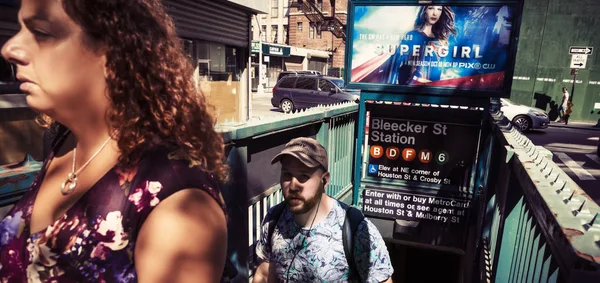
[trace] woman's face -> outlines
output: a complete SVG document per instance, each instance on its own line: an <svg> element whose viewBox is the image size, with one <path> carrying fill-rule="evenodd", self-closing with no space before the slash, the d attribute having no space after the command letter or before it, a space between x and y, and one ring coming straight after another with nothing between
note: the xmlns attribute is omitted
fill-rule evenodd
<svg viewBox="0 0 600 283"><path fill-rule="evenodd" d="M442 10L443 10L442 6L428 6L425 11L426 24L433 25L438 21L442 14Z"/></svg>
<svg viewBox="0 0 600 283"><path fill-rule="evenodd" d="M21 27L20 31L2 46L2 56L9 61L17 65L17 78L21 83L20 89L26 93L27 102L31 108L38 112L46 114L54 118L55 114L66 115L70 112L76 112L89 106L95 106L106 105L107 99L105 93L106 85L104 77L105 69L105 56L99 51L94 51L84 43L84 34L80 26L75 23L67 14L62 7L62 0L22 0L18 16Z"/></svg>

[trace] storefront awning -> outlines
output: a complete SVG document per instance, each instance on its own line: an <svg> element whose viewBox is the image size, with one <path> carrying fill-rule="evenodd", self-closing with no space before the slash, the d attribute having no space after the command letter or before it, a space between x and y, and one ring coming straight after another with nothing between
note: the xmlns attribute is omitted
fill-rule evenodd
<svg viewBox="0 0 600 283"><path fill-rule="evenodd" d="M290 56L290 46L277 45L265 43L262 43L262 54L271 56L288 57ZM253 40L252 45L252 50L251 48L252 53L259 53L261 43Z"/></svg>

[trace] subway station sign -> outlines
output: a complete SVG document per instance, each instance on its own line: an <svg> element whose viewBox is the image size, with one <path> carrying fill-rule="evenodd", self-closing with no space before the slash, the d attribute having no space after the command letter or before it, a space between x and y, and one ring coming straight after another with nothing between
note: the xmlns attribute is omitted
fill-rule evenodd
<svg viewBox="0 0 600 283"><path fill-rule="evenodd" d="M368 122L365 152L368 156L366 177L363 181L365 185L362 195L363 211L366 216L394 220L397 226L401 226L400 232L394 233L395 238L416 242L463 249L472 203L472 190L470 183L472 168L476 158L483 112L479 110L457 109L449 108L367 103Z"/></svg>
<svg viewBox="0 0 600 283"><path fill-rule="evenodd" d="M448 224L459 225L466 222L465 217L471 205L471 200L420 194L409 193L394 191L389 191L374 189L366 189L364 193L364 211L372 215L376 215L382 218L387 218L400 219L412 221L425 220L429 220L443 224Z"/></svg>
<svg viewBox="0 0 600 283"><path fill-rule="evenodd" d="M480 115L477 111L471 111L473 115L464 115L467 110L449 109L440 109L420 107L402 107L395 111L386 110L385 105L373 106L369 116L368 143L369 152L367 176L374 178L442 186L455 188L465 185L468 180L470 170L474 160L478 143L479 127L478 122L474 119ZM463 117L467 119L465 123L446 119L452 117Z"/></svg>
<svg viewBox="0 0 600 283"><path fill-rule="evenodd" d="M394 234L394 238L423 243L462 249L465 243L465 235L469 222L469 218L473 200L456 194L441 192L435 195L422 193L408 192L393 189L371 188L367 187L363 192L363 213L368 216L386 219L403 220L410 224L403 226L402 232Z"/></svg>

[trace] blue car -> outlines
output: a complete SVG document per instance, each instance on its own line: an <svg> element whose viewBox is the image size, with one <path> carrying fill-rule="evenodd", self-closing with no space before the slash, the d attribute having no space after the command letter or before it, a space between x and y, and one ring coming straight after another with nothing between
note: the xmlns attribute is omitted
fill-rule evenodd
<svg viewBox="0 0 600 283"><path fill-rule="evenodd" d="M300 75L296 76L287 76L278 81L273 89L271 101L272 107L277 107L286 113L292 112L298 109L313 107L319 105L326 105L348 101L352 101L359 102L359 95L349 92L343 88L344 82L342 79L318 75Z"/></svg>

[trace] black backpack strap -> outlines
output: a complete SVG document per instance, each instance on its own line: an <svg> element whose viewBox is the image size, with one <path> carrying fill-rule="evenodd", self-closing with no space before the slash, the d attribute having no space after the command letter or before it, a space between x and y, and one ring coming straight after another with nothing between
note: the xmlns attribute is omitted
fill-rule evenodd
<svg viewBox="0 0 600 283"><path fill-rule="evenodd" d="M272 236L279 220L283 213L286 206L286 205L285 201L280 203L273 207L270 211L270 218L272 219L272 223L271 223L268 228L267 241L270 247L272 239Z"/></svg>
<svg viewBox="0 0 600 283"><path fill-rule="evenodd" d="M286 206L286 202L281 202L269 210L269 217L268 221L271 222L268 227L267 236L267 240L266 242L269 247L271 247L272 236L279 220L283 213ZM259 261L255 250L252 257L253 261L253 269L259 266ZM256 245L255 243L254 249L256 249Z"/></svg>
<svg viewBox="0 0 600 283"><path fill-rule="evenodd" d="M361 282L363 282L357 267L354 255L355 246L354 237L358 229L358 227L363 220L364 216L362 212L358 209L341 202L339 202L341 206L345 209L346 213L344 223L342 229L342 235L344 251L350 271L350 277L361 279Z"/></svg>

